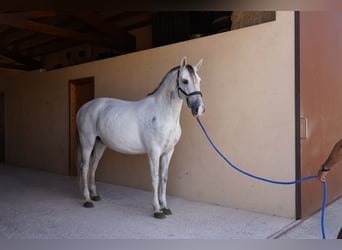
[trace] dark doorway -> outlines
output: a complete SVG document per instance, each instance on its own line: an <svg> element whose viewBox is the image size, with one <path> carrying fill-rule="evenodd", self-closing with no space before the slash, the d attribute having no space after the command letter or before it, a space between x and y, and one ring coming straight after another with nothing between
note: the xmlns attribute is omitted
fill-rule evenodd
<svg viewBox="0 0 342 250"><path fill-rule="evenodd" d="M4 102L5 96L3 92L0 92L0 162L4 162L5 160L5 100Z"/></svg>
<svg viewBox="0 0 342 250"><path fill-rule="evenodd" d="M78 135L76 125L76 116L77 112L82 105L92 99L94 99L94 77L89 77L85 78L71 80L69 82L69 173L72 177L77 175L77 153Z"/></svg>

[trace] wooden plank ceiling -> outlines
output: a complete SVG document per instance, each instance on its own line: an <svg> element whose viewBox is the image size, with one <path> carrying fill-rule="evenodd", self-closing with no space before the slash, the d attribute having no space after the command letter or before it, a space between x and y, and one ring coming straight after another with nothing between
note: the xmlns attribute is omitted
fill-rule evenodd
<svg viewBox="0 0 342 250"><path fill-rule="evenodd" d="M109 49L114 53L118 54L122 54L135 51L136 43L135 38L129 31L152 24L152 13L144 12L128 12L104 11L100 12L92 11L66 12L44 11L27 11L23 12L0 12L0 69L31 70L43 68L41 58L49 54L69 48L84 44L88 44Z"/></svg>

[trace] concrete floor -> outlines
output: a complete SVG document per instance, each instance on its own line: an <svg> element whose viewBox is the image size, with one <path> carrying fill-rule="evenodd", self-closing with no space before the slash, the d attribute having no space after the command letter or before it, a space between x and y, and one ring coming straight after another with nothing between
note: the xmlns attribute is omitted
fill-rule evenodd
<svg viewBox="0 0 342 250"><path fill-rule="evenodd" d="M290 230L281 234L276 238L283 239L322 239L321 222L321 210L305 220L299 221L292 226ZM325 212L325 229L326 239L336 239L339 232L340 228L342 228L342 197L327 206Z"/></svg>
<svg viewBox="0 0 342 250"><path fill-rule="evenodd" d="M319 215L299 223L291 219L273 216L203 203L190 201L175 197L168 196L169 207L174 211L172 215L163 220L157 220L152 217L152 196L150 192L102 183L97 183L98 191L102 197L102 201L95 203L95 208L91 209L83 208L76 178L64 176L37 170L27 169L4 165L0 165L0 186L2 202L0 204L0 239L256 239L279 238L293 239L300 238L321 238ZM327 208L326 213L326 230L327 238L335 238L342 221L342 198Z"/></svg>

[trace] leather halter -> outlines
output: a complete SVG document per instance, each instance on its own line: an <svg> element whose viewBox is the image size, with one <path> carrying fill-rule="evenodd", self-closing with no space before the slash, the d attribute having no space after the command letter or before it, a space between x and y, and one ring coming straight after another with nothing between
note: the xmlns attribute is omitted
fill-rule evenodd
<svg viewBox="0 0 342 250"><path fill-rule="evenodd" d="M181 98L179 92L179 91L184 95L185 95L188 102L188 98L191 96L196 95L200 95L202 97L203 95L201 91L195 91L188 93L179 86L179 79L180 73L180 69L178 69L177 76L177 92L179 97Z"/></svg>

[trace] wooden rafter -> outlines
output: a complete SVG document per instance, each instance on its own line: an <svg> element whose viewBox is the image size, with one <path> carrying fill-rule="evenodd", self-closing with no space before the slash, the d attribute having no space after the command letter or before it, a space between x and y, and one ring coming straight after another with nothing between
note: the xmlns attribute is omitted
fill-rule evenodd
<svg viewBox="0 0 342 250"><path fill-rule="evenodd" d="M25 51L31 49L38 48L47 43L49 43L55 40L56 38L51 36L39 35L34 35L30 37L19 41L17 41L14 43L14 47L19 51ZM30 52L29 54L31 54Z"/></svg>
<svg viewBox="0 0 342 250"><path fill-rule="evenodd" d="M46 34L54 36L88 43L92 43L100 45L118 50L124 51L128 51L132 50L131 45L126 43L125 39L112 39L100 37L91 34L83 33L76 31L51 25L35 21L30 20L23 17L21 15L8 13L0 14L0 24L4 24L13 27L32 31Z"/></svg>
<svg viewBox="0 0 342 250"><path fill-rule="evenodd" d="M24 70L28 70L37 69L41 67L41 63L40 62L35 60L30 57L18 54L3 48L0 48L0 53L1 55L13 60L23 65L22 67L26 69ZM22 66L17 66L20 67Z"/></svg>
<svg viewBox="0 0 342 250"><path fill-rule="evenodd" d="M150 19L145 20L138 22L134 23L124 27L126 28L124 29L131 30L143 27L150 25L152 25L152 18Z"/></svg>
<svg viewBox="0 0 342 250"><path fill-rule="evenodd" d="M32 57L41 56L52 53L68 48L73 47L79 45L79 42L74 40L62 39L57 39L47 43L43 44L38 47L36 47L29 50L30 54Z"/></svg>
<svg viewBox="0 0 342 250"><path fill-rule="evenodd" d="M0 68L23 70L32 70L44 67L43 62L49 61L40 59L52 53L60 53L66 49L77 49L79 45L86 44L92 46L97 45L102 48L93 51L105 51L91 58L97 58L104 57L106 52L108 55L119 55L134 51L136 43L135 37L130 30L151 24L152 20L152 16L149 12L133 11L122 11L118 10L100 11L93 10L85 11L77 11L29 10L25 11L0 11Z"/></svg>
<svg viewBox="0 0 342 250"><path fill-rule="evenodd" d="M91 26L95 28L101 32L105 34L113 37L124 36L131 38L133 38L133 36L122 30L118 28L111 23L102 18L101 16L94 12L90 11L81 11L72 15L74 15L74 16Z"/></svg>
<svg viewBox="0 0 342 250"><path fill-rule="evenodd" d="M5 13L0 14L0 15L4 16L8 16L14 18L12 17L18 18L33 19L49 17L58 15L57 14L55 11L25 11L23 12Z"/></svg>
<svg viewBox="0 0 342 250"><path fill-rule="evenodd" d="M74 14L74 16L86 23L90 26L94 27L102 33L119 41L121 41L121 43L125 44L131 48L135 48L135 37L127 32L120 29L116 27L116 26L102 18L102 17L94 12L90 11L81 11L79 12Z"/></svg>
<svg viewBox="0 0 342 250"><path fill-rule="evenodd" d="M109 18L111 22L112 21L115 22L120 21L125 19L129 19L142 14L142 12L140 11L129 11L127 12L122 12L113 16Z"/></svg>
<svg viewBox="0 0 342 250"><path fill-rule="evenodd" d="M29 67L24 65L8 64L4 63L0 63L0 68L7 69L12 69L26 71L32 70L33 69ZM34 69L36 69L35 67Z"/></svg>

